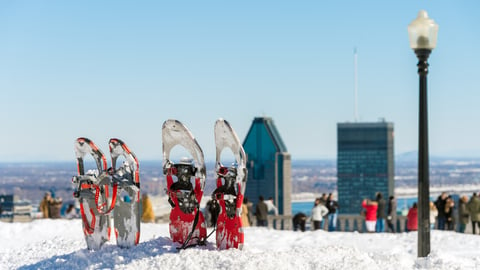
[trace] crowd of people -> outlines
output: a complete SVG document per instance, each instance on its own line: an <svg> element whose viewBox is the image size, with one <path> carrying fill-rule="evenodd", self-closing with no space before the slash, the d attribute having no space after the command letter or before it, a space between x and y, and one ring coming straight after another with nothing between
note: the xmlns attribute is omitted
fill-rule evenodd
<svg viewBox="0 0 480 270"><path fill-rule="evenodd" d="M42 218L50 218L54 219L61 218L72 219L80 217L79 213L79 209L73 203L69 203L66 207L63 214L61 210L63 206L63 202L62 198L55 198L51 192L46 192L39 206L39 210L42 214ZM142 196L142 213L141 220L146 223L155 222L155 216L152 203L148 195L145 192ZM124 198L124 201L128 201L128 199Z"/></svg>
<svg viewBox="0 0 480 270"><path fill-rule="evenodd" d="M455 203L453 197L444 192L437 198L438 199L430 204L430 220L432 229L445 230L453 230L464 233L470 220L471 222L473 234L477 234L477 229L480 225L480 198L477 193L473 193L471 197L469 198L465 195L460 196L458 200L458 207ZM455 228L457 224L459 228Z"/></svg>
<svg viewBox="0 0 480 270"><path fill-rule="evenodd" d="M40 201L39 209L42 214L43 219L44 218L50 218L54 219L61 218L61 210L63 203L63 202L62 198L56 198L55 195L50 192L46 192L41 202ZM73 205L69 205L66 212L65 213L66 217L70 217L73 218L74 210L75 210Z"/></svg>
<svg viewBox="0 0 480 270"><path fill-rule="evenodd" d="M453 197L444 192L436 200L430 202L430 215L429 220L431 229L444 230L453 230L464 233L469 222L472 224L472 234L480 233L480 195L475 193L469 198L464 195L459 197L457 204ZM364 225L366 231L371 233L394 232L398 231L397 224L398 220L397 213L397 199L393 196L389 196L388 199L384 199L383 194L378 192L373 199L365 198L361 204L362 209L361 213L365 221ZM312 230L324 229L330 231L336 231L339 208L338 202L334 199L333 194L329 193L315 199L310 215L303 213L298 213L293 216L293 230L306 231L306 224L310 222ZM265 200L261 195L255 208L256 226L267 226L268 214L278 215L278 211L274 205L272 199ZM418 206L415 201L408 210L406 217L406 231L418 231ZM245 204L245 209L241 212L246 221L242 224L252 224L251 219L247 216L252 213L252 204ZM329 224L324 224L326 220Z"/></svg>
<svg viewBox="0 0 480 270"><path fill-rule="evenodd" d="M431 229L444 230L453 230L464 233L469 222L471 222L472 234L480 233L480 195L475 193L469 198L465 195L459 197L457 201L451 196L444 192L434 201L430 201L429 218ZM383 198L383 194L379 192L373 199L365 198L361 204L362 209L361 213L365 221L365 228L367 232L397 232L397 202L395 196L390 196L387 201ZM297 213L292 220L294 230L306 231L306 222L310 222L312 230L324 229L330 231L336 231L339 205L331 192L315 199L310 215L303 213ZM263 196L259 196L258 202L254 208L252 203L245 197L243 201L241 214L242 224L246 227L253 225L267 227L269 215L278 215L278 209L271 197L265 200ZM70 219L79 217L78 209L73 204L69 204L63 215L61 215L62 199L53 197L51 192L46 192L40 204L39 209L42 213L43 218L65 218ZM216 222L220 209L218 202L214 199L207 202L205 209L206 222L208 226L213 226ZM151 201L147 194L142 194L142 222L156 222ZM418 227L418 210L416 202L408 209L406 227L406 231L416 231Z"/></svg>
<svg viewBox="0 0 480 270"><path fill-rule="evenodd" d="M429 214L430 228L440 230L450 230L464 233L469 222L471 222L472 232L474 234L480 233L480 195L475 193L469 198L465 195L459 197L457 205L454 199L444 191L435 201L431 201L429 205ZM364 218L365 222L365 230L371 233L378 232L397 232L397 202L395 196L390 196L387 202L383 197L383 193L377 193L374 199L365 198L361 203L362 209L361 214ZM301 212L293 217L294 230L299 228L303 231L305 227L305 221L311 220L313 230L324 229L323 220L328 219L328 231L335 231L338 211L338 203L332 199L332 193L327 196L323 193L322 197L315 199L310 218ZM406 227L406 231L418 231L418 207L416 202L408 209Z"/></svg>

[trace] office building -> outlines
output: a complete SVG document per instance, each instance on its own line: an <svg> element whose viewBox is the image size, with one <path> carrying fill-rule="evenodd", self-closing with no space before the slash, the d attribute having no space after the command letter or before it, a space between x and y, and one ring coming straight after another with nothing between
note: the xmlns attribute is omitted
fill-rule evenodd
<svg viewBox="0 0 480 270"><path fill-rule="evenodd" d="M272 197L280 215L291 215L291 157L286 148L272 119L268 117L256 117L253 121L244 141L243 146L247 156L248 179L247 182L245 196L256 205L258 201L259 196L263 196L265 200Z"/></svg>
<svg viewBox="0 0 480 270"><path fill-rule="evenodd" d="M364 198L374 199L377 192L381 192L384 198L387 202L389 196L394 194L394 132L393 123L382 121L373 123L337 123L337 180L338 200L340 208L340 214L359 214L362 209L361 203Z"/></svg>

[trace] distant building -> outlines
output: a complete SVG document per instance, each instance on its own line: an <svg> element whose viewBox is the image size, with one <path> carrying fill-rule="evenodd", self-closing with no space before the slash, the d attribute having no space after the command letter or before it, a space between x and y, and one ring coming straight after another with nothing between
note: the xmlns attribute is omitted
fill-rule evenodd
<svg viewBox="0 0 480 270"><path fill-rule="evenodd" d="M31 221L31 217L32 207L30 202L24 201L19 200L18 196L12 195L0 195L0 207L2 210L0 214L0 221L9 222L26 222Z"/></svg>
<svg viewBox="0 0 480 270"><path fill-rule="evenodd" d="M291 215L291 157L286 148L272 119L268 117L256 117L253 121L244 141L243 146L247 155L248 178L246 187L245 196L252 202L256 204L260 195L267 199L272 197L280 215Z"/></svg>
<svg viewBox="0 0 480 270"><path fill-rule="evenodd" d="M361 210L361 203L364 198L374 199L376 193L381 192L387 201L389 196L394 194L394 142L393 123L383 121L372 123L337 123L337 182L339 210L341 214L359 214Z"/></svg>

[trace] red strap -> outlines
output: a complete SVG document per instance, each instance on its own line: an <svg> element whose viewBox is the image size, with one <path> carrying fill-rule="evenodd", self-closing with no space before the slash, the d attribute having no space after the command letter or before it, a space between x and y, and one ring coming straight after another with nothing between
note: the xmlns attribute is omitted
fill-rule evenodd
<svg viewBox="0 0 480 270"><path fill-rule="evenodd" d="M87 217L86 217L83 205L83 203L80 204L80 208L83 224L84 222L84 230L85 234L93 234L95 226L96 218L92 209L90 209L90 212L92 216L92 220L91 225L89 224L88 223Z"/></svg>
<svg viewBox="0 0 480 270"><path fill-rule="evenodd" d="M105 212L103 211L103 207L108 205L107 204L106 202L101 205L99 205L99 201L98 203L100 191L100 187L96 185L94 185L96 189L95 199L95 203L97 206L97 211L101 214L106 215L104 214L108 214L114 209L116 201L117 192L118 184L114 184L113 187L112 201L110 206L108 210ZM108 198L108 185L105 185L106 189L107 196Z"/></svg>

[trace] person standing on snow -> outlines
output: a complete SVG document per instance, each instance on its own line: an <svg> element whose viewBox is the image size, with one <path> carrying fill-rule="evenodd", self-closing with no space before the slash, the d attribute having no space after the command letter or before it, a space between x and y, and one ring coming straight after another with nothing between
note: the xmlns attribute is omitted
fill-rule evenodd
<svg viewBox="0 0 480 270"><path fill-rule="evenodd" d="M384 232L385 230L386 209L386 203L381 192L378 192L376 196L376 200L378 205L377 212L376 228L376 232Z"/></svg>
<svg viewBox="0 0 480 270"><path fill-rule="evenodd" d="M388 229L392 231L391 232L395 233L396 231L397 213L396 214L397 208L397 202L395 197L390 195L387 210L387 219Z"/></svg>
<svg viewBox="0 0 480 270"><path fill-rule="evenodd" d="M418 227L418 214L417 203L415 202L411 208L409 210L407 216L407 230L410 231L417 231Z"/></svg>
<svg viewBox="0 0 480 270"><path fill-rule="evenodd" d="M272 211L275 216L279 215L278 214L278 210L273 201L273 198L272 197L268 197L270 198L264 203L266 204L268 209L268 213L272 213Z"/></svg>
<svg viewBox="0 0 480 270"><path fill-rule="evenodd" d="M477 226L480 226L480 198L476 195L478 194L474 193L467 205L467 208L470 214L471 221L472 225L472 233L476 235L476 230Z"/></svg>
<svg viewBox="0 0 480 270"><path fill-rule="evenodd" d="M268 218L267 220L268 212L268 207L264 200L263 196L259 196L259 201L256 206L256 210L255 214L257 221L257 226L267 227L268 225Z"/></svg>
<svg viewBox="0 0 480 270"><path fill-rule="evenodd" d="M378 203L369 199L364 199L362 202L362 206L365 210L365 223L367 232L371 233L375 232L377 215Z"/></svg>
<svg viewBox="0 0 480 270"><path fill-rule="evenodd" d="M326 206L329 211L328 216L328 231L336 231L337 215L338 215L337 210L339 207L338 202L333 199L333 195L331 192L328 196L326 203Z"/></svg>
<svg viewBox="0 0 480 270"><path fill-rule="evenodd" d="M43 218L50 218L50 205L53 201L53 199L50 192L46 192L39 206L39 210L43 213Z"/></svg>
<svg viewBox="0 0 480 270"><path fill-rule="evenodd" d="M445 230L446 216L445 210L446 202L448 195L446 192L442 192L442 193L437 199L435 202L435 205L438 211L437 222L437 229L440 230Z"/></svg>
<svg viewBox="0 0 480 270"><path fill-rule="evenodd" d="M467 208L468 198L468 197L464 195L460 197L458 207L459 227L459 231L460 233L464 233L467 225L469 221L469 213Z"/></svg>
<svg viewBox="0 0 480 270"><path fill-rule="evenodd" d="M320 199L317 198L314 203L314 207L312 208L311 217L311 218L313 222L313 229L316 230L322 229L321 224L322 226L323 216L324 216L328 214L328 209L321 203Z"/></svg>
<svg viewBox="0 0 480 270"><path fill-rule="evenodd" d="M155 222L155 217L153 209L152 203L149 197L145 192L142 196L142 214L141 218L142 222L151 223Z"/></svg>
<svg viewBox="0 0 480 270"><path fill-rule="evenodd" d="M249 227L250 225L249 216L248 218L249 213L248 208L248 200L245 196L243 199L241 214L241 218L242 226L245 227Z"/></svg>

